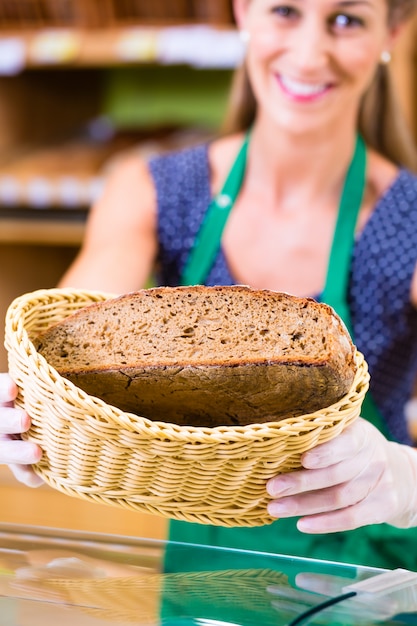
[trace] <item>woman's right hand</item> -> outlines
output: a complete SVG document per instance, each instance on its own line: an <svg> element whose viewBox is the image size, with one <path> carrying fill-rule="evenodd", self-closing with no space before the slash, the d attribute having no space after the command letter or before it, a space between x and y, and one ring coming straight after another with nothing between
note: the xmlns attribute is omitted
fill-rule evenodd
<svg viewBox="0 0 417 626"><path fill-rule="evenodd" d="M20 434L30 429L30 418L25 411L14 406L14 402L17 392L17 387L8 374L1 372L0 377L0 464L7 464L16 478L21 482L30 487L37 487L43 484L43 480L32 471L31 464L38 462L43 454L40 447L32 442L22 441Z"/></svg>

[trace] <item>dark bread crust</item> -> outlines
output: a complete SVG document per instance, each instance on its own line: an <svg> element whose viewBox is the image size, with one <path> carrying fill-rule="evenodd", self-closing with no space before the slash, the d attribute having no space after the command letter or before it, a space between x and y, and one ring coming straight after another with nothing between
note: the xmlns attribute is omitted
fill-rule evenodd
<svg viewBox="0 0 417 626"><path fill-rule="evenodd" d="M122 409L154 420L198 426L241 425L270 421L313 412L335 403L350 390L356 371L355 348L343 323L330 307L310 299L266 290L255 290L244 286L216 287L195 286L191 287L162 287L140 291L90 305L50 328L35 341L36 348L58 372L88 393Z"/></svg>

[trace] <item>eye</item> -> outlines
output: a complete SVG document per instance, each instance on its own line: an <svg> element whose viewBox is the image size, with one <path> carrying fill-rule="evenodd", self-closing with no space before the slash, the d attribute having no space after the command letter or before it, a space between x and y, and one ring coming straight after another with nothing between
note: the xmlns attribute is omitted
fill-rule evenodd
<svg viewBox="0 0 417 626"><path fill-rule="evenodd" d="M286 5L279 5L272 8L272 12L277 16L286 19L295 17L297 13L295 9L293 7Z"/></svg>
<svg viewBox="0 0 417 626"><path fill-rule="evenodd" d="M346 29L350 29L359 27L363 25L363 20L355 16L350 15L342 13L339 13L332 17L330 21L331 24L334 28L343 30Z"/></svg>

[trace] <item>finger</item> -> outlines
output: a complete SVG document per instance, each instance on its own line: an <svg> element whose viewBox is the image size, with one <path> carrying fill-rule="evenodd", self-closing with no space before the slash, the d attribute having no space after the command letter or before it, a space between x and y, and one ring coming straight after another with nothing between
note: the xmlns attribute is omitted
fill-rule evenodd
<svg viewBox="0 0 417 626"><path fill-rule="evenodd" d="M369 468L370 461L368 449L363 448L356 456L326 468L300 470L276 476L268 481L266 486L268 494L274 498L279 498L327 488L335 485L339 485L355 479L363 472L365 468Z"/></svg>
<svg viewBox="0 0 417 626"><path fill-rule="evenodd" d="M271 516L276 517L285 517L302 516L344 509L365 500L377 487L381 479L383 472L382 465L379 473L369 473L366 469L352 480L333 486L299 494L294 496L288 496L272 501L268 504L268 511Z"/></svg>
<svg viewBox="0 0 417 626"><path fill-rule="evenodd" d="M17 386L11 378L8 373L0 373L0 403L12 402L16 398L17 392Z"/></svg>
<svg viewBox="0 0 417 626"><path fill-rule="evenodd" d="M35 488L41 486L45 484L41 477L36 474L30 466L26 465L10 465L9 467L16 479L27 486Z"/></svg>
<svg viewBox="0 0 417 626"><path fill-rule="evenodd" d="M364 526L383 523L387 521L387 512L394 506L394 502L390 502L391 498L384 498L384 494L375 492L369 497L349 507L326 513L303 517L297 521L297 527L301 532L312 533L321 533L340 532L348 530L352 530Z"/></svg>
<svg viewBox="0 0 417 626"><path fill-rule="evenodd" d="M359 418L336 437L330 441L319 445L307 451L302 455L301 460L303 467L313 469L323 467L327 467L335 463L355 456L362 450L372 445L373 447L372 439L381 437L380 433L365 420Z"/></svg>
<svg viewBox="0 0 417 626"><path fill-rule="evenodd" d="M30 428L31 422L29 417L25 411L18 408L0 407L0 434L13 434L26 432Z"/></svg>
<svg viewBox="0 0 417 626"><path fill-rule="evenodd" d="M0 438L0 463L10 465L8 464L30 465L39 462L42 456L42 450L36 443L12 439L3 435Z"/></svg>
<svg viewBox="0 0 417 626"><path fill-rule="evenodd" d="M368 514L367 516L356 514L352 511L347 512L346 510L304 517L297 521L297 527L300 532L312 534L319 534L348 531L373 523L372 521L367 522ZM368 518L371 519L371 514Z"/></svg>

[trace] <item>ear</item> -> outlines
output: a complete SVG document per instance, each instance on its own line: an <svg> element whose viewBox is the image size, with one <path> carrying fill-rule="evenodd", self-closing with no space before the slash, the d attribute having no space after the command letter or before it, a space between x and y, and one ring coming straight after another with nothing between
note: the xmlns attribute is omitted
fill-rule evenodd
<svg viewBox="0 0 417 626"><path fill-rule="evenodd" d="M239 30L243 30L245 27L246 16L248 9L248 7L250 0L233 0L233 10L236 23Z"/></svg>
<svg viewBox="0 0 417 626"><path fill-rule="evenodd" d="M407 29L408 21L401 20L397 22L390 26L389 31L387 38L386 47L387 50L392 50L395 46L398 40Z"/></svg>

